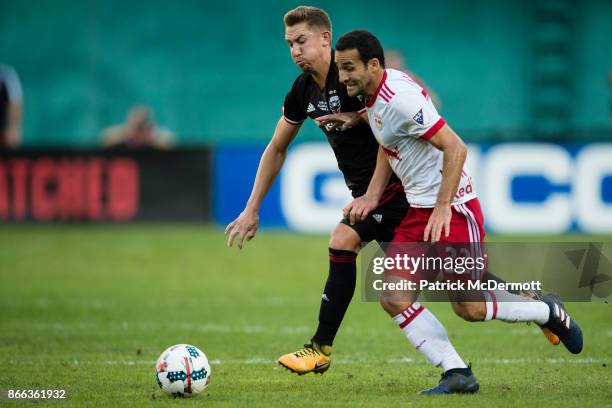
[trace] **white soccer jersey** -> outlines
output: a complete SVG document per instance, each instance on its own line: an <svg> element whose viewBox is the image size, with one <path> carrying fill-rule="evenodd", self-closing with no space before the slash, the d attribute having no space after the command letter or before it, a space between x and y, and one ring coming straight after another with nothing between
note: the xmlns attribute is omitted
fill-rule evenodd
<svg viewBox="0 0 612 408"><path fill-rule="evenodd" d="M435 207L436 201L442 178L443 153L427 142L446 122L441 118L426 91L405 73L392 69L386 69L378 89L366 105L370 125L375 136L387 155L392 169L402 181L407 199L411 206L426 208ZM458 189L451 204L460 204L476 197L471 178L463 169Z"/></svg>

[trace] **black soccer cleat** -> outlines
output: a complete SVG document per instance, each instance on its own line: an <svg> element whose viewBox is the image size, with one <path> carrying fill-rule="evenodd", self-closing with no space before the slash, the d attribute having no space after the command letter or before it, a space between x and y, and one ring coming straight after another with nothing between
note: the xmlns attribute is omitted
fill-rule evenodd
<svg viewBox="0 0 612 408"><path fill-rule="evenodd" d="M583 345L583 337L581 329L574 319L571 318L565 309L557 294L547 294L541 299L550 307L550 315L549 320L543 327L548 328L553 334L557 335L566 348L573 354L578 354L582 351Z"/></svg>
<svg viewBox="0 0 612 408"><path fill-rule="evenodd" d="M418 395L435 395L458 394L467 394L476 393L479 389L479 384L471 370L471 364L470 367L462 369L451 369L442 374L441 378L438 385L432 388L420 391Z"/></svg>

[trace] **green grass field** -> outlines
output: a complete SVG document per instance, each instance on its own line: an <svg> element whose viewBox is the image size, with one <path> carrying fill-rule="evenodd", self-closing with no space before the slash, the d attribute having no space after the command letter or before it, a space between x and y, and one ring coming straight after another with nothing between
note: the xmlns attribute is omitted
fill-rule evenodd
<svg viewBox="0 0 612 408"><path fill-rule="evenodd" d="M586 335L584 353L574 357L562 347L549 346L535 326L497 322L467 323L454 316L448 304L427 304L441 320L462 357L471 362L482 387L478 395L424 398L416 395L417 390L436 384L440 373L411 348L402 333L375 303L365 303L357 292L334 346L334 362L326 375L297 377L274 364L279 355L296 349L309 339L315 329L321 290L327 273L327 238L263 231L242 251L226 249L222 230L201 226L138 225L134 226L36 226L0 227L0 389L66 389L70 406L373 406L463 407L520 406L610 406L612 402L612 315L607 304L567 304ZM154 362L163 349L175 343L193 343L205 351L212 364L212 385L195 399L174 400L160 393L155 381ZM601 240L601 237L570 237L564 239Z"/></svg>

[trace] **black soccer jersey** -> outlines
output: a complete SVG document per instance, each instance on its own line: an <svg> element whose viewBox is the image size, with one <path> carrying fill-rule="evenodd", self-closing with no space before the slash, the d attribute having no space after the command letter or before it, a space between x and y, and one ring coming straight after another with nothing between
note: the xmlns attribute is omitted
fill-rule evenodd
<svg viewBox="0 0 612 408"><path fill-rule="evenodd" d="M308 116L312 119L332 113L349 112L358 112L366 107L360 99L348 96L345 85L340 83L338 70L334 60L334 52L332 51L331 62L326 80L325 89L321 90L310 74L304 73L297 78L285 98L283 109L283 114L288 123L297 124L303 122ZM363 195L366 191L375 168L378 149L378 144L368 124L361 121L358 125L344 131L337 131L334 125L330 124L322 128L333 150L337 160L339 169L343 174L346 184L354 198ZM394 175L387 188L393 187L393 191L397 191L401 185ZM383 195L388 196L389 190Z"/></svg>

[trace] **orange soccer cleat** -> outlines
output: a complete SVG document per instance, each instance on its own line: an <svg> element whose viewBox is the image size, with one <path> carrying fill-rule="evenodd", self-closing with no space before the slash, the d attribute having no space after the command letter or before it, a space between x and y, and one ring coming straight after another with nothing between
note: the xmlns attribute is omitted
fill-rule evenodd
<svg viewBox="0 0 612 408"><path fill-rule="evenodd" d="M546 338L551 344L557 346L560 342L560 340L558 336L550 331L548 328L541 326L540 327L543 333Z"/></svg>
<svg viewBox="0 0 612 408"><path fill-rule="evenodd" d="M322 374L329 368L331 361L331 347L327 346L321 346L313 342L312 344L305 344L304 347L294 352L283 355L278 359L278 363L293 372L299 375L303 375L312 372Z"/></svg>

